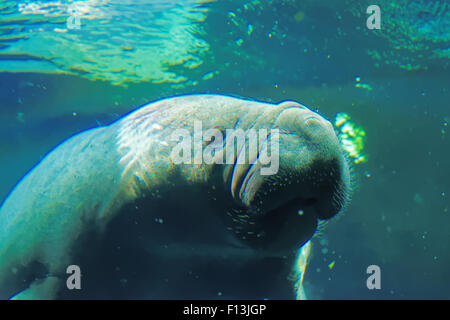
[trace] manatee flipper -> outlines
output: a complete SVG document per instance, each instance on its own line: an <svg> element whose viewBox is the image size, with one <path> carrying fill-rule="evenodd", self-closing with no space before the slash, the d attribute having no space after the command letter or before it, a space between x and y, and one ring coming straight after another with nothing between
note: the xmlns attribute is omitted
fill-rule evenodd
<svg viewBox="0 0 450 320"><path fill-rule="evenodd" d="M58 285L50 278L43 278L47 274L62 274L69 265L73 264L72 247L76 244L80 234L96 224L102 212L110 212L108 204L114 203L108 199L116 194L115 184L110 181L118 178L114 174L114 167L118 161L106 147L105 140L112 139L103 133L105 129L101 127L78 134L63 143L27 174L5 201L0 210L0 299L6 299L14 295L19 299L37 298L46 299L57 295L51 290ZM98 169L92 169L96 163L103 163ZM29 279L45 279L42 281L38 280L28 283ZM95 179L95 175L102 175L102 179ZM25 285L29 288L18 293ZM71 159L71 161L60 161L63 159ZM103 159L114 160L109 162ZM93 196L86 197L87 193Z"/></svg>
<svg viewBox="0 0 450 320"><path fill-rule="evenodd" d="M30 287L16 294L9 299L11 300L46 300L55 299L58 289L61 280L56 277L48 277L46 278L37 280L32 283Z"/></svg>
<svg viewBox="0 0 450 320"><path fill-rule="evenodd" d="M295 283L294 287L296 298L296 300L308 300L303 286L303 281L306 268L311 249L311 241L306 242L298 251L294 268L294 275Z"/></svg>

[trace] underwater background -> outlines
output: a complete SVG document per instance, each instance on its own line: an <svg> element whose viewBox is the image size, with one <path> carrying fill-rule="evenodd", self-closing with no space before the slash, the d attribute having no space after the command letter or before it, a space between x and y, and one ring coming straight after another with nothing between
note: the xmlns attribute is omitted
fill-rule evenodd
<svg viewBox="0 0 450 320"><path fill-rule="evenodd" d="M194 93L217 93L276 103L285 100L295 100L315 110L334 123L353 168L354 190L352 202L345 212L332 220L312 241L312 255L306 270L304 285L310 299L450 299L450 145L449 141L450 97L450 1L442 0L319 0L221 0L217 1L171 0L0 1L0 5L0 202L4 200L17 182L54 147L75 133L110 123L145 103L170 96ZM381 267L381 290L368 290L366 268L374 264ZM381 10L381 29L368 29L366 22L370 15L366 11L369 5L377 5Z"/></svg>

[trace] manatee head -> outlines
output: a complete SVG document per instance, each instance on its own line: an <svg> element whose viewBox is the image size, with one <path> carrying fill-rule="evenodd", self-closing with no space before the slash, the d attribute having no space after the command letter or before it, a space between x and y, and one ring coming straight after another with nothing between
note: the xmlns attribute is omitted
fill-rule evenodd
<svg viewBox="0 0 450 320"><path fill-rule="evenodd" d="M237 162L231 167L226 168L224 173L226 184L233 196L233 205L227 213L228 230L234 233L235 237L254 248L269 251L275 254L284 254L288 250L298 248L311 238L315 232L320 221L330 219L341 211L347 204L351 191L349 170L347 162L331 123L318 114L295 102L284 102L274 109L264 143L259 144L255 155L250 150L248 159L266 159L266 164L261 161L242 163ZM267 164L268 154L273 164ZM261 126L257 123L252 127L256 129Z"/></svg>

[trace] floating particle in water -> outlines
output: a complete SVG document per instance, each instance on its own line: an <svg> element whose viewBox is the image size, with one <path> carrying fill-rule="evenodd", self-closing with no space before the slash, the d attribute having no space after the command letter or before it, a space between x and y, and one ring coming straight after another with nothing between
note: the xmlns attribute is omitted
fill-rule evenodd
<svg viewBox="0 0 450 320"><path fill-rule="evenodd" d="M155 218L155 222L162 224L164 222L162 218Z"/></svg>
<svg viewBox="0 0 450 320"><path fill-rule="evenodd" d="M21 81L19 84L20 89L21 88L28 87L34 87L34 83L29 81Z"/></svg>
<svg viewBox="0 0 450 320"><path fill-rule="evenodd" d="M253 27L250 23L247 28L247 33L249 37L252 33L253 31Z"/></svg>
<svg viewBox="0 0 450 320"><path fill-rule="evenodd" d="M302 210L298 210L298 215L302 216L304 213L304 211Z"/></svg>
<svg viewBox="0 0 450 320"><path fill-rule="evenodd" d="M297 22L299 22L303 21L305 17L305 13L302 11L298 11L294 16L294 20Z"/></svg>
<svg viewBox="0 0 450 320"><path fill-rule="evenodd" d="M333 260L328 266L328 267L330 270L333 269L334 265L335 265L335 261Z"/></svg>
<svg viewBox="0 0 450 320"><path fill-rule="evenodd" d="M328 252L328 248L324 247L326 248L322 248L321 252L323 253L321 254L327 254Z"/></svg>
<svg viewBox="0 0 450 320"><path fill-rule="evenodd" d="M16 118L19 122L24 123L25 121L24 117L24 113L22 112L18 112L16 116Z"/></svg>
<svg viewBox="0 0 450 320"><path fill-rule="evenodd" d="M124 51L134 51L135 49L135 47L130 45L124 45L119 47Z"/></svg>
<svg viewBox="0 0 450 320"><path fill-rule="evenodd" d="M368 84L362 83L356 83L355 86L356 88L360 88L365 89L369 91L372 91L373 88Z"/></svg>
<svg viewBox="0 0 450 320"><path fill-rule="evenodd" d="M210 73L206 73L202 78L202 80L208 80L213 78L214 74L214 72L208 72Z"/></svg>
<svg viewBox="0 0 450 320"><path fill-rule="evenodd" d="M371 178L371 176L370 172L366 171L365 174L365 175L367 178Z"/></svg>
<svg viewBox="0 0 450 320"><path fill-rule="evenodd" d="M415 193L413 198L414 202L416 202L418 204L422 205L424 203L424 199L423 198L419 193Z"/></svg>

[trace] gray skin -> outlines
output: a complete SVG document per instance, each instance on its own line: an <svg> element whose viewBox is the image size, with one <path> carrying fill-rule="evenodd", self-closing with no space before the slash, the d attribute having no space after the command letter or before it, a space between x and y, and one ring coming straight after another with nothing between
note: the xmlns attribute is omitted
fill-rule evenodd
<svg viewBox="0 0 450 320"><path fill-rule="evenodd" d="M350 180L347 164L332 125L318 114L295 102L289 101L275 105L217 95L190 95L166 99L145 105L110 125L89 130L76 135L57 146L18 183L0 209L0 299L15 296L22 299L77 298L294 298L292 283L286 280L298 249L314 235L318 221L331 218L345 207L350 191ZM174 164L171 152L178 142L170 138L175 129L182 128L193 134L194 120L200 120L204 130L215 128L225 133L227 129L279 129L279 170L275 175L260 175L261 164ZM66 285L66 267L74 264L80 266L82 273L82 290L67 290Z"/></svg>

